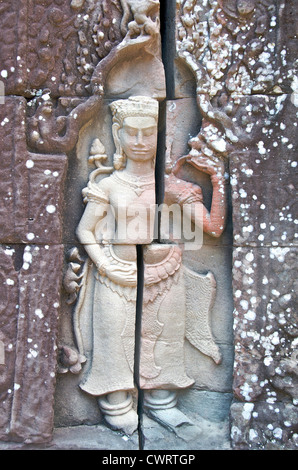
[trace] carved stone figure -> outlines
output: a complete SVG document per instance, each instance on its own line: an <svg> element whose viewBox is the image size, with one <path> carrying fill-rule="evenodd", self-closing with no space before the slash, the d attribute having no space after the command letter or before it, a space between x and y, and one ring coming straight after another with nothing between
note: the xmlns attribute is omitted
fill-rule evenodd
<svg viewBox="0 0 298 470"><path fill-rule="evenodd" d="M216 363L220 363L220 353L213 339L209 324L209 315L215 293L215 280L212 274L200 275L182 266L182 251L178 244L170 243L160 244L154 242L155 184L154 174L157 140L158 102L154 99L143 96L133 96L128 99L114 101L111 105L113 120L112 130L116 149L114 156L114 168L105 167L96 161L97 169L91 173L87 187L82 191L87 206L77 229L77 235L89 256L84 267L79 296L74 315L74 324L80 356L86 356L85 375L80 385L81 389L97 398L106 421L112 428L131 433L137 428L138 416L133 408L135 335L137 280L136 245L144 245L144 262L145 266L139 382L141 389L145 390L145 405L156 418L160 410L173 409L177 402L176 390L191 386L194 380L186 374L184 360L184 345L186 337L197 349L213 358ZM224 228L225 210L224 167L220 161L210 161L205 157L189 155L181 159L166 180L165 204L179 204L191 219L193 205L202 207L201 216L193 219L194 223L213 236L220 236ZM181 180L175 175L185 160L210 175L213 186L213 200L210 214L203 205L202 192L198 186ZM104 150L97 140L98 153L97 160L102 160ZM100 174L112 172L110 176L98 180ZM94 147L92 158L96 160Z"/></svg>

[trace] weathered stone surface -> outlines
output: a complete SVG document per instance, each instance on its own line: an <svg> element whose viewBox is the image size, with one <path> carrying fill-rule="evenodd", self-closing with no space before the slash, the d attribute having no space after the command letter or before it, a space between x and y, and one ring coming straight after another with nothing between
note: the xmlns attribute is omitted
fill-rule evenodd
<svg viewBox="0 0 298 470"><path fill-rule="evenodd" d="M0 438L2 439L6 436L9 429L10 417L10 412L12 404L14 385L14 371L16 356L17 323L19 303L18 292L18 275L14 267L14 262L15 250L4 246L0 250L1 276L0 285L1 310L0 313L0 347L1 351L0 364L0 391L1 395L0 406Z"/></svg>
<svg viewBox="0 0 298 470"><path fill-rule="evenodd" d="M261 2L237 2L232 0L203 6L197 2L177 2L177 32L176 87L179 94L178 79L183 63L193 71L196 82L198 107L203 119L199 135L189 141L195 151L227 157L229 164L233 213L233 282L235 313L234 331L235 339L234 395L247 404L234 404L232 408L232 441L235 448L270 448L269 441L276 438L275 447L290 448L298 444L291 437L296 425L295 410L297 403L295 394L297 342L295 267L296 184L296 112L297 100L295 80L295 58L293 54L297 24L293 19L293 3ZM260 416L248 424L244 422L253 407ZM290 408L291 412L281 412L278 427L274 410Z"/></svg>
<svg viewBox="0 0 298 470"><path fill-rule="evenodd" d="M1 188L1 244L8 244L1 249L2 290L3 312L1 319L1 340L4 346L2 357L3 380L1 391L3 398L1 413L1 439L23 440L30 442L41 442L50 438L53 424L53 399L55 378L56 356L54 346L57 340L57 317L62 269L62 259L63 249L60 245L62 238L62 216L63 198L62 194L67 164L66 155L41 155L28 152L26 142L25 117L26 101L23 97L5 97L5 103L0 106L1 119L0 136L3 150L1 162L2 183Z"/></svg>
<svg viewBox="0 0 298 470"><path fill-rule="evenodd" d="M232 419L231 433L233 449L242 450L297 450L297 407L291 403L282 400L280 401L273 398L271 402L260 400L255 403L234 403L231 407L231 421Z"/></svg>
<svg viewBox="0 0 298 470"><path fill-rule="evenodd" d="M291 95L281 95L277 98L260 96L242 101L237 118L245 124L245 131L251 133L251 140L246 140L246 150L231 153L230 165L233 207L233 230L234 242L233 265L235 352L234 381L233 387L236 398L247 403L233 404L231 417L234 428L232 439L235 448L294 448L297 444L292 434L296 424L295 411L297 404L296 389L297 377L297 322L296 307L297 303L296 268L296 209L295 190L297 174L295 157L296 139L294 126L296 110Z"/></svg>
<svg viewBox="0 0 298 470"><path fill-rule="evenodd" d="M0 164L2 177L1 192L1 217L2 221L0 239L2 243L60 243L62 238L61 213L63 205L63 196L62 192L66 174L67 160L65 155L41 155L29 153L26 146L25 117L26 99L19 97L6 97L5 104L0 106L1 121L0 132L0 139L3 146L3 157Z"/></svg>
<svg viewBox="0 0 298 470"><path fill-rule="evenodd" d="M295 121L296 110L289 95L280 95L279 98L264 96L241 99L239 109L235 114L238 121L242 121L245 125L245 149L234 149L230 156L230 165L233 206L233 228L234 244L242 246L248 245L265 246L269 244L273 246L287 246L296 242L296 205L295 190L297 175L297 162L296 157L297 141Z"/></svg>
<svg viewBox="0 0 298 470"><path fill-rule="evenodd" d="M27 214L23 207L28 207L28 186L24 177L24 173L26 170L26 158L27 152L25 130L25 112L26 100L21 97L6 97L4 104L0 106L0 140L2 149L1 168L1 204L0 209L1 219L0 238L2 242L13 242L20 241L25 236L22 232L27 220Z"/></svg>
<svg viewBox="0 0 298 470"><path fill-rule="evenodd" d="M39 96L46 88L50 93L52 97L63 96L87 96L89 92L88 87L91 75L96 65L122 38L119 24L122 16L122 10L120 2L87 2L39 1L35 2L24 0L20 1L1 1L2 26L1 33L1 76L5 81L6 94L20 94L28 96Z"/></svg>
<svg viewBox="0 0 298 470"><path fill-rule="evenodd" d="M64 197L63 192L67 166L67 158L64 154L58 155L43 155L28 153L28 159L26 163L27 170L25 174L28 182L28 208L27 239L39 244L52 244L61 243L63 227L62 224L62 212L64 208Z"/></svg>
<svg viewBox="0 0 298 470"><path fill-rule="evenodd" d="M287 422L286 429L281 417L280 425L283 430L288 429L289 433L282 433L277 441L282 446L293 445L287 441L296 425L295 411L297 404L297 359L297 288L296 284L297 270L295 260L297 255L296 249L283 246L263 248L237 248L234 252L233 282L234 288L235 316L235 362L233 387L236 398L247 402L247 409L250 409L250 404L256 402L256 409L261 409L261 404L264 400L268 410L266 422L262 422L262 417L258 418L258 429L265 431L267 421L275 420L275 410L280 404L292 410L290 416L294 419L284 418ZM237 412L232 418L232 422L238 429L238 435L235 441L236 449L238 445L238 439L246 439L240 436L241 432L246 432L237 421ZM256 447L264 445L253 438L250 447Z"/></svg>
<svg viewBox="0 0 298 470"><path fill-rule="evenodd" d="M198 1L190 2L177 2L176 37L176 43L178 56L192 67L197 76L200 86L200 90L207 92L210 96L214 96L225 88L233 96L238 96L257 93L290 93L295 73L295 60L291 46L295 41L296 30L297 26L293 18L293 2L281 3L269 0L241 3L234 0L220 1L203 5Z"/></svg>
<svg viewBox="0 0 298 470"><path fill-rule="evenodd" d="M166 166L189 151L188 139L193 153L223 159L231 176L233 215L233 242L230 223L219 241L205 235L202 251L184 257L195 271L214 269L218 289L211 326L223 354L223 362L218 368L190 346L186 351L187 368L196 381L195 388L230 392L233 351L231 326L230 251L225 245L234 245L233 265L235 360L233 389L236 399L231 409L232 441L234 448L297 448L297 345L295 239L296 126L297 86L295 71L297 24L294 18L294 1L282 2L266 0L200 2L176 1L176 49L173 100L168 103ZM81 161L88 158L91 140L110 126L105 120L106 111L100 111L104 98L114 99L145 91L161 100L165 97L159 41L145 45L137 40L158 27L155 2L144 3L145 16L140 16L142 3L131 0L74 0L67 2L59 0L3 0L1 4L0 139L3 148L1 195L0 261L2 266L1 300L0 357L2 411L0 415L1 438L38 442L50 439L53 414L54 371L56 362L57 310L63 254L61 245L62 233L63 190L67 153L70 164L66 201L64 242L72 242L73 230L83 210L78 195L87 179L90 167ZM59 383L56 409L63 417L55 423L72 424L69 407L64 407L63 399L78 381L67 378L65 388ZM183 168L185 179L202 185L205 200L210 208L212 192L211 184L195 169ZM79 410L83 410L83 422L94 424L99 417L93 404L78 402L74 422L80 424ZM158 447L165 433L148 421L145 426L151 448ZM72 344L69 306L59 335ZM152 3L154 14L145 20ZM100 113L102 122L98 125L94 117ZM2 97L3 84L6 92L5 106ZM28 102L26 123L26 99L33 98ZM132 46L128 52L126 39Z"/></svg>
<svg viewBox="0 0 298 470"><path fill-rule="evenodd" d="M296 348L297 322L295 307L296 303L296 268L295 263L296 249L288 247L244 248L240 247L234 250L234 265L233 269L235 313L235 333L236 361L234 389L238 397L255 400L259 394L263 393L261 382L275 374L274 370L287 358L295 357ZM295 389L290 387L288 391L291 397L296 400ZM250 389L245 390L245 383ZM245 362L248 367L243 367Z"/></svg>
<svg viewBox="0 0 298 470"><path fill-rule="evenodd" d="M296 32L295 22L291 19L293 4L270 2L237 2L232 0L203 6L197 2L177 2L177 65L183 63L193 71L196 80L198 106L203 118L199 135L191 139L190 144L195 151L226 157L229 161L233 215L233 242L234 246L233 281L235 312L235 362L233 387L236 398L248 403L234 406L233 410L251 410L251 402L255 402L255 410L259 411L265 402L266 419L260 418L257 425L260 447L266 447L270 438L279 437L274 445L291 448L296 441L290 442L292 434L296 421L292 414L290 422L279 424L281 428L270 434L270 429L274 430L274 402L281 404L281 409L291 403L292 411L297 403L295 398L297 339L296 322L294 306L296 292L295 281L295 226L297 222L295 210L295 198L296 172L295 149L297 141L295 123L296 110L295 59L291 50ZM246 441L249 448L258 448L258 437L241 422L241 415L235 411L231 417L236 431L231 435L235 448L242 448ZM176 78L180 72L176 67Z"/></svg>
<svg viewBox="0 0 298 470"><path fill-rule="evenodd" d="M53 425L53 402L56 372L56 360L58 316L60 297L59 291L62 273L62 259L63 247L58 245L50 246L32 245L4 247L1 252L3 273L1 286L2 298L6 303L5 308L5 316L1 323L1 336L5 346L5 363L1 367L4 371L4 380L2 384L3 404L4 408L1 413L1 438L5 440L20 440L28 443L33 442L42 442L50 439Z"/></svg>

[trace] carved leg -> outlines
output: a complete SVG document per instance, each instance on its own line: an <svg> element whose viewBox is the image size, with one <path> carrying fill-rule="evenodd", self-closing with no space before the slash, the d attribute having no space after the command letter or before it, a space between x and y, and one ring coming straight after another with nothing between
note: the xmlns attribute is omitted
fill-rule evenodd
<svg viewBox="0 0 298 470"><path fill-rule="evenodd" d="M145 391L145 401L144 403L147 410L147 413L150 417L169 429L179 435L179 431L184 425L189 426L193 426L194 423L188 418L176 407L178 399L177 398L177 392L172 390L154 390L150 391Z"/></svg>
<svg viewBox="0 0 298 470"><path fill-rule="evenodd" d="M145 406L149 409L154 410L165 409L169 409L175 407L177 403L177 395L176 391L160 390L154 390L145 392Z"/></svg>
<svg viewBox="0 0 298 470"><path fill-rule="evenodd" d="M117 391L108 394L98 399L99 406L104 415L106 423L113 429L122 431L126 434L130 435L137 429L138 425L138 416L136 412L132 409L133 403L132 397L130 393L125 391Z"/></svg>

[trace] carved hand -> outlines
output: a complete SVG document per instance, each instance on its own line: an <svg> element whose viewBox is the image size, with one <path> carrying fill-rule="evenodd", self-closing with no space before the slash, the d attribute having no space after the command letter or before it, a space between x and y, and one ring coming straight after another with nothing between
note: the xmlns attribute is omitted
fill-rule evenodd
<svg viewBox="0 0 298 470"><path fill-rule="evenodd" d="M223 177L225 169L224 167L224 163L220 160L216 161L201 154L197 157L190 154L187 158L186 156L186 161L194 166L201 171L210 175L211 176Z"/></svg>
<svg viewBox="0 0 298 470"><path fill-rule="evenodd" d="M107 266L105 266L105 275L111 280L117 284L119 284L125 286L135 287L137 284L137 269L132 267L124 267L116 265L112 265L110 264Z"/></svg>

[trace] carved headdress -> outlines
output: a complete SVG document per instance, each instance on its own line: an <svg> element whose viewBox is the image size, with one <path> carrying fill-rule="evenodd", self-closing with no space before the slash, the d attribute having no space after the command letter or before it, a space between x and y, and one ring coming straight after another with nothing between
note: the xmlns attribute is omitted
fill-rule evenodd
<svg viewBox="0 0 298 470"><path fill-rule="evenodd" d="M158 117L158 103L155 99L145 96L133 96L126 99L121 99L113 102L110 106L112 112L113 118L113 122L117 122L121 127L123 120L127 117L133 116L146 117L153 117L157 123Z"/></svg>

